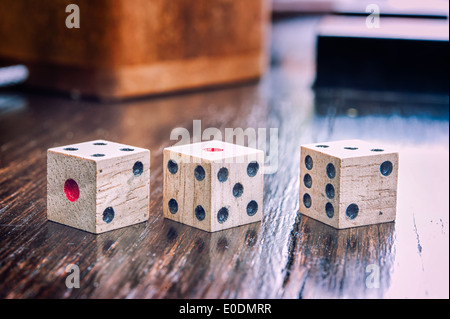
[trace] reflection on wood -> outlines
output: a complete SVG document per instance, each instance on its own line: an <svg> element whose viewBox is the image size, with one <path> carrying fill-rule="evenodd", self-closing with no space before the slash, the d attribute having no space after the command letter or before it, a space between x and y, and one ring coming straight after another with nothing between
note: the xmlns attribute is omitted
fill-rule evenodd
<svg viewBox="0 0 450 319"><path fill-rule="evenodd" d="M290 246L284 296L296 297L292 295L298 293L297 298L376 298L383 297L383 291L389 287L391 273L394 267L395 235L395 223L388 223L342 230L338 230L302 215L298 214L290 236L289 247ZM374 276L379 276L379 286L377 287L371 276L372 272Z"/></svg>

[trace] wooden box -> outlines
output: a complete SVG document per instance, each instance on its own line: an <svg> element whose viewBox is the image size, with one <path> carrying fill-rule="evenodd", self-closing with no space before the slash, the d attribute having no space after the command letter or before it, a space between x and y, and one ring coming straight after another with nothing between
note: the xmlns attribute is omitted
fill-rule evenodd
<svg viewBox="0 0 450 319"><path fill-rule="evenodd" d="M16 0L1 0L0 5L0 59L4 62L25 64L31 73L27 83L33 87L69 92L106 99L122 98L218 85L254 79L262 76L266 63L265 40L267 36L269 16L268 0L96 0L42 0L38 1ZM75 4L79 6L80 28L67 28L66 21L71 12L65 12L68 4Z"/></svg>

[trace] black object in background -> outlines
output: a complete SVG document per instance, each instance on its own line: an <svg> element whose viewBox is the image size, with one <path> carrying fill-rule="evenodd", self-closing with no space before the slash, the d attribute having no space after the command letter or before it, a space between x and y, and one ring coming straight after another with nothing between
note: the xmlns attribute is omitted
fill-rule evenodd
<svg viewBox="0 0 450 319"><path fill-rule="evenodd" d="M315 88L338 88L430 94L449 94L449 49L448 20L426 19L380 18L380 28L371 28L366 24L368 18L339 16L331 16L323 19L320 28L317 41L317 70Z"/></svg>

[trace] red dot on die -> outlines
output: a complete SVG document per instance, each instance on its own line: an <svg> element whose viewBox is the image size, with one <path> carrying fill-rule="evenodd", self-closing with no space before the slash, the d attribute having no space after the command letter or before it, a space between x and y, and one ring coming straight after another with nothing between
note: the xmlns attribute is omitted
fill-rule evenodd
<svg viewBox="0 0 450 319"><path fill-rule="evenodd" d="M64 192L66 196L69 201L74 202L79 198L79 188L77 183L72 179L67 179L64 185Z"/></svg>
<svg viewBox="0 0 450 319"><path fill-rule="evenodd" d="M210 152L221 152L224 150L220 148L206 148L203 150Z"/></svg>

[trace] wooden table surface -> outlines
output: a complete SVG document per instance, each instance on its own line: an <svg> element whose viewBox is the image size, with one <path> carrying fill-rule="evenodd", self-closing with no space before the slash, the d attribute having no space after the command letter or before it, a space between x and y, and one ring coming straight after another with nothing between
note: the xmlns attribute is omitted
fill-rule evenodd
<svg viewBox="0 0 450 319"><path fill-rule="evenodd" d="M329 99L327 108L314 107L318 99L311 88L314 77L314 31L319 19L308 17L275 22L272 31L272 55L270 72L259 82L233 87L114 103L100 103L48 94L9 89L0 91L0 260L0 298L311 298L449 298L449 129L448 106L412 107L414 97L387 109L379 102L365 103L364 97L359 103L360 110L346 99ZM162 149L177 142L169 140L173 128L184 127L192 133L193 120L201 120L202 128L217 127L223 132L227 128L278 128L278 168L276 173L265 176L263 221L211 234L162 218ZM150 217L148 222L98 235L46 221L46 152L48 148L95 139L105 139L152 149ZM395 146L400 152L397 222L339 231L299 214L299 146L304 143L357 138ZM80 289L66 287L66 266L76 264L80 269ZM379 288L371 288L365 282L379 268Z"/></svg>

